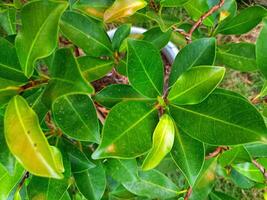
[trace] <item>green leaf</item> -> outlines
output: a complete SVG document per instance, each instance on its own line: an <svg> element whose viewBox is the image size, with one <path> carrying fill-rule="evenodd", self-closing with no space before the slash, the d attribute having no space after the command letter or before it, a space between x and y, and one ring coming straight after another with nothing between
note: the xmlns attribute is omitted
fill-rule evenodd
<svg viewBox="0 0 267 200"><path fill-rule="evenodd" d="M86 199L94 200L98 200L102 199L106 186L106 180L105 171L101 163L98 163L95 168L90 169L82 172L76 173L73 174L76 182L76 184L79 190L83 195Z"/></svg>
<svg viewBox="0 0 267 200"><path fill-rule="evenodd" d="M131 158L139 156L143 154L148 151L151 147L151 137L154 129L158 121L157 116L157 110L146 103L140 102L128 101L130 102L122 102L113 107L109 113L104 125L102 134L102 138L101 142L96 151L92 155L93 159L105 158L109 157L124 158Z"/></svg>
<svg viewBox="0 0 267 200"><path fill-rule="evenodd" d="M156 98L152 99L153 98L148 98L141 95L129 85L121 84L113 84L104 88L104 89L97 93L93 100L97 101L100 104L108 108L111 108L117 104L123 101L152 101L156 102Z"/></svg>
<svg viewBox="0 0 267 200"><path fill-rule="evenodd" d="M92 86L83 78L78 66L77 62L71 50L66 48L63 48L56 51L52 66L51 78L46 88L42 97L43 103L49 108L56 99L61 96L72 93L79 93L88 94L93 93L94 90Z"/></svg>
<svg viewBox="0 0 267 200"><path fill-rule="evenodd" d="M191 186L193 186L199 174L204 162L205 156L205 151L203 143L200 142L194 139L187 135L184 131L180 130L179 131L176 126L176 131L174 144L173 148L171 152L172 159L173 159L175 163L182 172Z"/></svg>
<svg viewBox="0 0 267 200"><path fill-rule="evenodd" d="M77 60L79 64L83 77L90 82L97 80L103 77L109 72L111 71L114 65L114 61L112 60L105 60L88 56L81 56L83 57L78 57Z"/></svg>
<svg viewBox="0 0 267 200"><path fill-rule="evenodd" d="M146 1L142 0L115 0L112 6L107 9L104 14L104 22L107 23L113 22L125 17L128 17L132 15L137 11L143 8L147 5Z"/></svg>
<svg viewBox="0 0 267 200"><path fill-rule="evenodd" d="M224 193L216 191L213 191L209 196L211 200L236 200L236 199Z"/></svg>
<svg viewBox="0 0 267 200"><path fill-rule="evenodd" d="M234 93L224 92L224 90L217 90L212 94L203 102L197 105L187 106L183 106L171 105L170 110L172 116L177 123L178 126L191 136L206 143L216 145L231 145L240 144L258 141L266 141L267 133L265 124L261 115L256 108L243 98L241 98Z"/></svg>
<svg viewBox="0 0 267 200"><path fill-rule="evenodd" d="M129 159L125 160L119 159L108 159L106 163L106 166L107 174L111 176L112 178L121 183L128 182L136 181L138 172L137 171L138 168L137 163L135 159Z"/></svg>
<svg viewBox="0 0 267 200"><path fill-rule="evenodd" d="M193 42L182 49L177 55L173 64L170 76L170 78L169 83L171 87L176 81L179 76L186 71L195 66L206 65L212 65L214 61L215 57L216 44L216 40L213 38L203 38Z"/></svg>
<svg viewBox="0 0 267 200"><path fill-rule="evenodd" d="M70 137L80 141L90 141L95 143L99 143L100 139L98 119L97 118L96 110L92 101L88 95L82 94L72 94L70 95L65 95L60 97L55 100L52 106L52 110L55 121L58 126L64 133Z"/></svg>
<svg viewBox="0 0 267 200"><path fill-rule="evenodd" d="M129 81L133 87L135 89L139 92L145 96L153 98L157 97L162 95L163 89L163 65L159 51L152 44L145 41L133 40L128 40L128 60L127 65L128 75Z"/></svg>
<svg viewBox="0 0 267 200"><path fill-rule="evenodd" d="M163 7L177 7L181 6L187 2L189 1L187 0L161 0L160 3Z"/></svg>
<svg viewBox="0 0 267 200"><path fill-rule="evenodd" d="M171 150L174 142L175 132L175 126L173 121L169 115L166 114L161 117L159 122L154 131L153 136L153 144L142 165L142 169L145 171L150 170L156 167L162 160Z"/></svg>
<svg viewBox="0 0 267 200"><path fill-rule="evenodd" d="M21 65L25 75L28 77L31 77L33 73L36 60L42 58L49 56L53 52L57 45L58 29L58 25L59 19L62 14L67 7L67 2L51 1L34 1L27 4L23 7L21 11L22 29L18 34L16 38L16 48Z"/></svg>
<svg viewBox="0 0 267 200"><path fill-rule="evenodd" d="M124 40L129 36L131 29L131 25L129 24L124 24L119 27L118 28L115 33L112 39L112 46L113 50L118 51L120 48Z"/></svg>
<svg viewBox="0 0 267 200"><path fill-rule="evenodd" d="M20 87L21 83L16 82L1 78L0 79L0 106L4 105L4 104L8 103L11 98L19 93L20 89Z"/></svg>
<svg viewBox="0 0 267 200"><path fill-rule="evenodd" d="M0 44L1 48L0 55L0 78L14 81L23 83L27 82L27 79L21 69L17 55L15 47L9 42L6 40L2 38L0 38Z"/></svg>
<svg viewBox="0 0 267 200"><path fill-rule="evenodd" d="M230 20L228 20L220 24L216 32L216 33L227 34L237 34L235 35L243 34L249 31L259 24L261 21L263 17L267 15L267 13L266 9L260 6L252 6L245 9L241 10L239 14L238 14Z"/></svg>
<svg viewBox="0 0 267 200"><path fill-rule="evenodd" d="M33 110L29 106L23 98L19 96L15 96L9 103L6 109L5 117L4 121L5 133L5 137L9 148L12 153L17 159L23 167L31 173L35 175L47 177L55 178L59 179L63 177L62 173L64 169L62 165L62 161L59 161L55 153L55 147L51 147L45 137L45 136L40 127L37 116ZM13 123L15 119L16 123Z"/></svg>
<svg viewBox="0 0 267 200"><path fill-rule="evenodd" d="M221 67L209 66L201 66L199 67L195 67L185 72L178 78L176 82L172 87L168 96L170 103L177 105L196 104L201 102L206 99L219 84L222 80L224 76L225 72L225 68Z"/></svg>
<svg viewBox="0 0 267 200"><path fill-rule="evenodd" d="M252 143L254 144L249 144L245 145L245 147L248 152L251 156L251 157L255 158L260 157L267 157L267 144L259 143Z"/></svg>
<svg viewBox="0 0 267 200"><path fill-rule="evenodd" d="M216 176L215 172L217 164L217 160L215 159L209 159L211 160L206 160L202 169L192 189L192 194L191 194L189 199L191 200L195 200L206 199L211 191L213 187L213 186Z"/></svg>
<svg viewBox="0 0 267 200"><path fill-rule="evenodd" d="M143 172L139 172L139 178L137 181L131 182L123 183L123 185L126 189L132 193L137 194L135 195L146 197L150 199L155 199L157 198L162 199L166 199L170 198L175 197L182 193L172 181L163 174L155 170L150 170L152 171Z"/></svg>
<svg viewBox="0 0 267 200"><path fill-rule="evenodd" d="M165 47L169 41L171 37L172 31L173 30L169 30L166 32L162 32L160 28L158 27L154 27L147 31L143 34L144 36L143 40L147 41L151 43L156 47L159 49L161 49Z"/></svg>
<svg viewBox="0 0 267 200"><path fill-rule="evenodd" d="M132 200L136 198L136 196L127 190L126 189L123 185L119 185L119 186L114 189L114 190L109 193L110 199L111 200ZM137 199L138 200L143 200L142 196L141 198Z"/></svg>
<svg viewBox="0 0 267 200"><path fill-rule="evenodd" d="M8 35L12 35L16 33L16 9L12 8L8 8L10 9L0 10L0 25L7 34Z"/></svg>
<svg viewBox="0 0 267 200"><path fill-rule="evenodd" d="M233 182L239 187L243 189L248 189L252 188L255 184L256 183L252 181L238 172L234 169L232 169L231 172L230 177Z"/></svg>
<svg viewBox="0 0 267 200"><path fill-rule="evenodd" d="M68 193L68 189L70 185L70 183L68 183L68 180L59 180L43 178L34 176L35 177L32 177L28 186L27 187L27 192L30 200L31 199L47 199L47 200L51 199L55 199L64 200L69 199L71 198L67 198L66 195L69 197Z"/></svg>
<svg viewBox="0 0 267 200"><path fill-rule="evenodd" d="M265 19L264 21L263 19L263 24L264 24L259 36L258 36L256 44L256 58L258 67L263 75L267 78L267 63L266 65L267 56L265 52L267 51L267 39L266 41L267 33L267 19Z"/></svg>
<svg viewBox="0 0 267 200"><path fill-rule="evenodd" d="M233 165L232 166L236 171L253 181L261 183L264 183L265 178L264 177L262 173L254 164L247 162L246 163L242 163Z"/></svg>
<svg viewBox="0 0 267 200"><path fill-rule="evenodd" d="M230 43L223 45L219 46L217 51L216 58L216 64L223 65L230 68L244 72L254 71L258 69L257 67L255 51L255 45L250 43Z"/></svg>
<svg viewBox="0 0 267 200"><path fill-rule="evenodd" d="M1 165L0 166L0 199L7 200L9 196L13 190L17 185L20 181L24 173L24 170L22 166L17 163L16 164L13 174L9 174L7 170Z"/></svg>
<svg viewBox="0 0 267 200"><path fill-rule="evenodd" d="M76 45L84 50L87 55L96 57L105 56L111 56L112 54L111 47L111 43L109 38L101 25L96 23L93 19L83 14L77 12L71 11L66 11L62 16L60 22L60 28L64 36L70 40Z"/></svg>

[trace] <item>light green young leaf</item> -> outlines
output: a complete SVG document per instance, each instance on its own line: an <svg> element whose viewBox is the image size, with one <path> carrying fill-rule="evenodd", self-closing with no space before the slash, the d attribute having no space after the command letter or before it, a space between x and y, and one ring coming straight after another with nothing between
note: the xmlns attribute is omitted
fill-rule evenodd
<svg viewBox="0 0 267 200"><path fill-rule="evenodd" d="M129 36L131 29L131 25L129 24L124 24L119 27L118 28L115 33L112 39L112 47L114 51L118 51L120 48L124 40Z"/></svg>
<svg viewBox="0 0 267 200"><path fill-rule="evenodd" d="M15 96L9 103L6 109L5 118L4 120L5 136L9 149L23 167L31 173L35 175L60 179L64 177L62 174L64 170L62 160L57 159L55 152L49 144L44 134L41 129L37 116L33 110L29 106L23 98L19 96Z"/></svg>
<svg viewBox="0 0 267 200"><path fill-rule="evenodd" d="M159 50L150 43L145 41L135 40L128 40L128 56L127 69L129 81L133 87L135 89L143 95L151 98L155 98L162 95L163 89L163 65L159 51Z"/></svg>
<svg viewBox="0 0 267 200"><path fill-rule="evenodd" d="M0 25L3 29L8 35L12 35L16 33L16 9L12 8L7 8L9 9L1 10L0 11Z"/></svg>
<svg viewBox="0 0 267 200"><path fill-rule="evenodd" d="M223 79L225 72L225 68L221 67L211 66L198 66L200 67L195 67L185 72L178 78L176 82L172 87L168 96L169 102L178 105L183 105L196 104L201 102L207 98L215 89Z"/></svg>
<svg viewBox="0 0 267 200"><path fill-rule="evenodd" d="M266 142L267 136L267 128L261 115L254 106L249 103L248 101L232 92L221 90L217 90L212 94L203 102L199 104L190 106L185 106L171 105L170 107L171 115L177 123L177 125L192 137L209 144L218 145L231 145L248 143L258 141Z"/></svg>
<svg viewBox="0 0 267 200"><path fill-rule="evenodd" d="M150 170L156 167L161 161L171 150L174 142L175 130L175 126L173 121L169 115L166 114L161 117L159 122L154 131L153 136L153 145L146 157L142 165L142 169L145 171Z"/></svg>
<svg viewBox="0 0 267 200"><path fill-rule="evenodd" d="M67 3L62 1L45 1L39 0L30 2L23 7L21 11L22 29L18 34L16 38L16 48L20 63L24 73L27 77L31 77L33 73L36 60L42 58L49 56L53 52L57 45L58 29L58 25L59 19L62 14L67 7Z"/></svg>
<svg viewBox="0 0 267 200"><path fill-rule="evenodd" d="M124 158L131 158L139 156L147 152L151 147L151 137L154 129L158 121L157 112L156 108L143 102L127 101L129 102L122 102L113 107L109 113L104 125L102 134L102 138L101 142L96 151L92 155L93 159L105 158L109 157Z"/></svg>
<svg viewBox="0 0 267 200"><path fill-rule="evenodd" d="M98 119L97 118L96 110L92 101L88 95L80 94L73 94L71 95L65 95L60 97L55 100L52 106L52 112L56 123L66 135L70 136L70 137L80 141L91 141L89 142L99 143L100 139Z"/></svg>

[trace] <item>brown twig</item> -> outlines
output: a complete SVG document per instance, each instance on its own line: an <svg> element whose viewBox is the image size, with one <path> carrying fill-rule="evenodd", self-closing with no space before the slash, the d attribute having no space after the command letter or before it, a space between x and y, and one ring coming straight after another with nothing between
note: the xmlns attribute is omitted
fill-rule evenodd
<svg viewBox="0 0 267 200"><path fill-rule="evenodd" d="M26 84L20 87L19 89L19 93L20 93L28 89L39 86L40 85L48 83L49 80L47 79L43 79L41 80L32 80Z"/></svg>
<svg viewBox="0 0 267 200"><path fill-rule="evenodd" d="M30 175L28 171L26 171L23 176L20 182L19 181L18 190L20 190L21 189L25 182L28 177L29 179L29 175Z"/></svg>
<svg viewBox="0 0 267 200"><path fill-rule="evenodd" d="M190 197L192 193L192 187L190 187L187 191L186 195L184 199L185 200L189 200Z"/></svg>
<svg viewBox="0 0 267 200"><path fill-rule="evenodd" d="M199 18L197 22L195 22L191 29L190 29L188 33L181 29L176 29L178 28L174 27L174 31L176 31L180 33L180 34L184 36L187 42L187 43L191 43L192 41L192 36L195 30L199 28L199 26L201 26L204 20L221 8L224 4L225 0L220 0L220 1L217 5L213 6L210 10L205 13Z"/></svg>
<svg viewBox="0 0 267 200"><path fill-rule="evenodd" d="M226 150L228 150L228 147L222 146L220 147L218 147L215 149L216 150L211 153L208 153L210 154L206 156L205 159L208 160L217 156L221 153Z"/></svg>
<svg viewBox="0 0 267 200"><path fill-rule="evenodd" d="M267 181L267 172L265 168L259 163L255 160L252 160L252 163L261 171Z"/></svg>

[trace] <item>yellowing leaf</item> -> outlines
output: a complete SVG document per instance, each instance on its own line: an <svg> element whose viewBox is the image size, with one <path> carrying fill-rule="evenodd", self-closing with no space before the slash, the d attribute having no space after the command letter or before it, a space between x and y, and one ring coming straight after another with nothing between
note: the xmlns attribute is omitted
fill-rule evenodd
<svg viewBox="0 0 267 200"><path fill-rule="evenodd" d="M147 4L144 0L116 0L112 6L105 11L104 16L104 21L107 23L117 20L121 18L127 17L132 15L137 11L140 9L144 8Z"/></svg>
<svg viewBox="0 0 267 200"><path fill-rule="evenodd" d="M153 137L153 146L152 148L146 157L142 166L143 171L144 170L149 170L155 168L167 154L171 151L174 141L175 132L175 128L172 119L166 114L161 117L161 118L154 132Z"/></svg>
<svg viewBox="0 0 267 200"><path fill-rule="evenodd" d="M24 168L34 175L46 177L57 178L57 179L64 178L62 174L64 170L60 153L55 147L51 147L45 137L40 127L37 116L33 110L29 106L23 98L19 96L15 96L9 103L6 110L4 122L5 136L8 146L13 155L14 155Z"/></svg>

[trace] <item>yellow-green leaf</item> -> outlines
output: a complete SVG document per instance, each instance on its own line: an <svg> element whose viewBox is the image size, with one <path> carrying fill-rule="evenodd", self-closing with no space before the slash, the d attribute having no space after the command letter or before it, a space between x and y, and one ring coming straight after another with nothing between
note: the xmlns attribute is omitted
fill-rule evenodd
<svg viewBox="0 0 267 200"><path fill-rule="evenodd" d="M153 137L153 146L152 148L146 157L142 166L143 171L144 170L149 170L155 168L161 161L171 150L174 142L175 130L174 124L172 119L171 119L169 115L165 114L161 118L154 132Z"/></svg>
<svg viewBox="0 0 267 200"><path fill-rule="evenodd" d="M39 176L55 178L59 179L63 177L62 173L64 172L61 156L59 154L58 150L55 150L55 147L51 147L45 137L44 133L43 133L39 124L38 118L34 111L30 108L25 99L19 96L15 96L9 103L6 110L4 122L5 136L7 143L9 148L12 153L26 170L35 175Z"/></svg>
<svg viewBox="0 0 267 200"><path fill-rule="evenodd" d="M146 1L142 0L116 0L112 6L105 11L104 16L104 21L107 23L115 21L121 18L127 17L132 15L137 11L143 8L147 5Z"/></svg>

